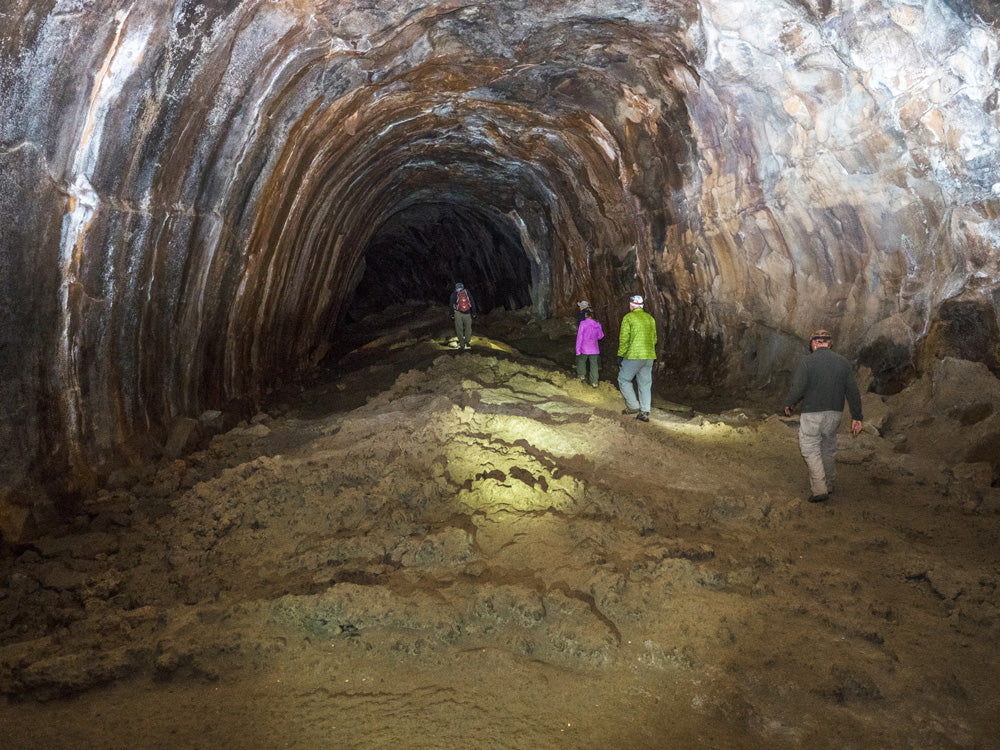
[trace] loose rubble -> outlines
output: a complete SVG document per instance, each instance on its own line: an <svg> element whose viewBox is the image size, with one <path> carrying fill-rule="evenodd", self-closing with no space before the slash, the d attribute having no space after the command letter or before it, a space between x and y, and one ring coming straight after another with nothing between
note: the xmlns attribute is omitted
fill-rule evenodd
<svg viewBox="0 0 1000 750"><path fill-rule="evenodd" d="M337 399L357 404L371 364L346 358L336 378L162 463L144 479L103 491L65 533L26 545L2 561L0 599L0 722L10 728L5 747L263 746L558 747L768 746L987 747L995 738L998 544L997 464L977 451L1000 431L1000 388L985 368L951 359L895 397L865 394L870 429L854 440L844 431L837 493L826 507L810 506L793 421L750 404L710 414L657 396L649 425L621 416L621 398L609 381L592 390L562 364L539 360L489 336L488 320L478 329L472 353L450 352L446 332L362 353L399 376L360 406L338 410Z"/></svg>

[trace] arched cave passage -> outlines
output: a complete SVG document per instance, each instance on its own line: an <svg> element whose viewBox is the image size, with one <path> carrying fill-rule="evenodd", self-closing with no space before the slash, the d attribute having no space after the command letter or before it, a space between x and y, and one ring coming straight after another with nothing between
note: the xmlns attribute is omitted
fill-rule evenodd
<svg viewBox="0 0 1000 750"><path fill-rule="evenodd" d="M7 0L0 15L0 623L0 721L10 747L223 746L625 747L772 746L994 746L1000 475L1000 25L993 0L599 0L223 0ZM884 393L865 393L865 431L848 441L833 503L807 506L793 423L774 414L774 402L811 331L821 325ZM656 384L692 382L742 408L701 414L659 389L649 424L624 415L613 369L592 389L547 352L570 347L576 299L590 299L612 339L630 293L642 293L659 326ZM460 278L486 307L529 306L493 330L529 330L518 353L444 352L448 326L433 309L357 351L346 322L399 297L442 302ZM306 376L329 373L336 340L363 362L320 384Z"/></svg>
<svg viewBox="0 0 1000 750"><path fill-rule="evenodd" d="M455 282L462 281L472 293L480 311L485 313L495 308L511 310L530 306L531 299L532 268L521 242L518 230L509 217L499 214L495 209L457 204L428 203L408 206L389 217L378 229L363 254L363 273L348 311L349 318L378 310L394 302L421 301L437 304L446 302Z"/></svg>
<svg viewBox="0 0 1000 750"><path fill-rule="evenodd" d="M883 380L929 360L925 334L948 338L960 329L934 325L949 299L981 309L988 336L995 337L998 117L996 88L997 40L991 17L956 13L951 5L870 9L864 16L826 3L778 2L752 32L741 17L712 2L573 4L397 5L246 0L221 4L91 4L81 17L97 25L88 33L60 6L49 15L22 4L2 19L11 70L2 80L3 207L15 219L3 225L5 309L3 358L4 473L89 488L115 462L156 453L176 423L237 402L251 408L272 383L315 366L352 304L377 304L373 286L440 299L461 269L423 263L431 249L456 254L476 237L491 245L465 273L485 306L529 303L538 318L571 314L575 299L596 301L613 331L627 293L642 292L661 327L660 363L667 377L719 386L778 384L814 327L832 327L843 353L892 351ZM995 363L994 337L975 349ZM970 351L943 341L933 351ZM421 274L395 275L421 263Z"/></svg>
<svg viewBox="0 0 1000 750"><path fill-rule="evenodd" d="M577 298L596 300L618 317L623 311L613 301L634 290L646 293L654 310L692 307L670 290L689 289L690 282L671 283L676 269L656 269L646 260L653 242L665 254L667 219L685 214L680 202L689 168L680 166L692 156L684 107L677 102L667 111L650 111L656 122L639 127L627 115L623 133L609 81L596 78L585 83L562 67L530 73L545 78L542 92L537 81L496 80L494 69L463 68L463 78L430 64L407 73L404 80L430 74L439 88L417 94L397 82L310 113L308 119L282 147L278 168L264 187L250 239L251 253L239 284L242 295L227 314L229 335L208 345L225 344L225 351L206 354L207 363L225 363L209 381L225 387L217 397L259 392L270 376L316 363L355 299L367 301L372 280L398 287L395 277L429 254L429 237L441 239L448 254L471 249L472 289L481 277L480 303L485 309L529 302L539 317L568 312ZM464 269L441 267L440 248L420 272L452 275ZM359 290L369 262L387 268ZM406 260L390 266L379 259L400 236L405 240L388 253ZM427 296L444 302L454 281L450 279ZM687 333L663 339L696 350ZM543 107L546 91L554 86L566 92ZM689 315L660 316L687 323ZM518 100L505 96L516 82ZM264 286L254 282L262 276L275 281ZM501 251L486 254L483 242ZM664 200L663 190L680 191Z"/></svg>

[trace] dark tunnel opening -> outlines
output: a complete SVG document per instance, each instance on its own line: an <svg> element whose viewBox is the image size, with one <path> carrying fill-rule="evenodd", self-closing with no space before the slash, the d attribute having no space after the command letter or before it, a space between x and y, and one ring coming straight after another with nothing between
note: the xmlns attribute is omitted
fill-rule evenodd
<svg viewBox="0 0 1000 750"><path fill-rule="evenodd" d="M353 322L395 303L413 301L446 305L456 282L464 283L473 296L480 312L485 313L498 308L513 310L531 305L532 267L522 244L517 226L505 215L473 205L427 202L408 206L389 217L376 231L363 253L363 270L346 315L348 322Z"/></svg>

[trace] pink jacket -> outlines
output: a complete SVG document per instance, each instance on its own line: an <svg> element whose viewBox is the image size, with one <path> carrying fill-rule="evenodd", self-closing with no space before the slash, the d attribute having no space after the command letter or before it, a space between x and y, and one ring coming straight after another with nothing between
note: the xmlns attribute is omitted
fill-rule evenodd
<svg viewBox="0 0 1000 750"><path fill-rule="evenodd" d="M576 346L576 355L593 354L599 354L600 352L598 341L604 337L604 333L601 324L594 320L586 317L579 325Z"/></svg>

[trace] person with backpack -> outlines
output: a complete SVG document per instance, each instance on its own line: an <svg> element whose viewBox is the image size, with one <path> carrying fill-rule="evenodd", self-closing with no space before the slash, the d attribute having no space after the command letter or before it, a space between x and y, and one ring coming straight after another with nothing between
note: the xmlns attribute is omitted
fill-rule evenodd
<svg viewBox="0 0 1000 750"><path fill-rule="evenodd" d="M456 283L455 290L450 297L450 311L455 324L458 348L464 350L471 350L472 319L476 312L475 304L470 295L462 283Z"/></svg>
<svg viewBox="0 0 1000 750"><path fill-rule="evenodd" d="M582 382L587 379L587 371L589 362L589 384L594 388L598 388L599 372L599 340L603 338L604 334L601 324L593 318L593 312L589 307L581 309L582 319L578 327L578 333L576 343L576 362L578 379Z"/></svg>

